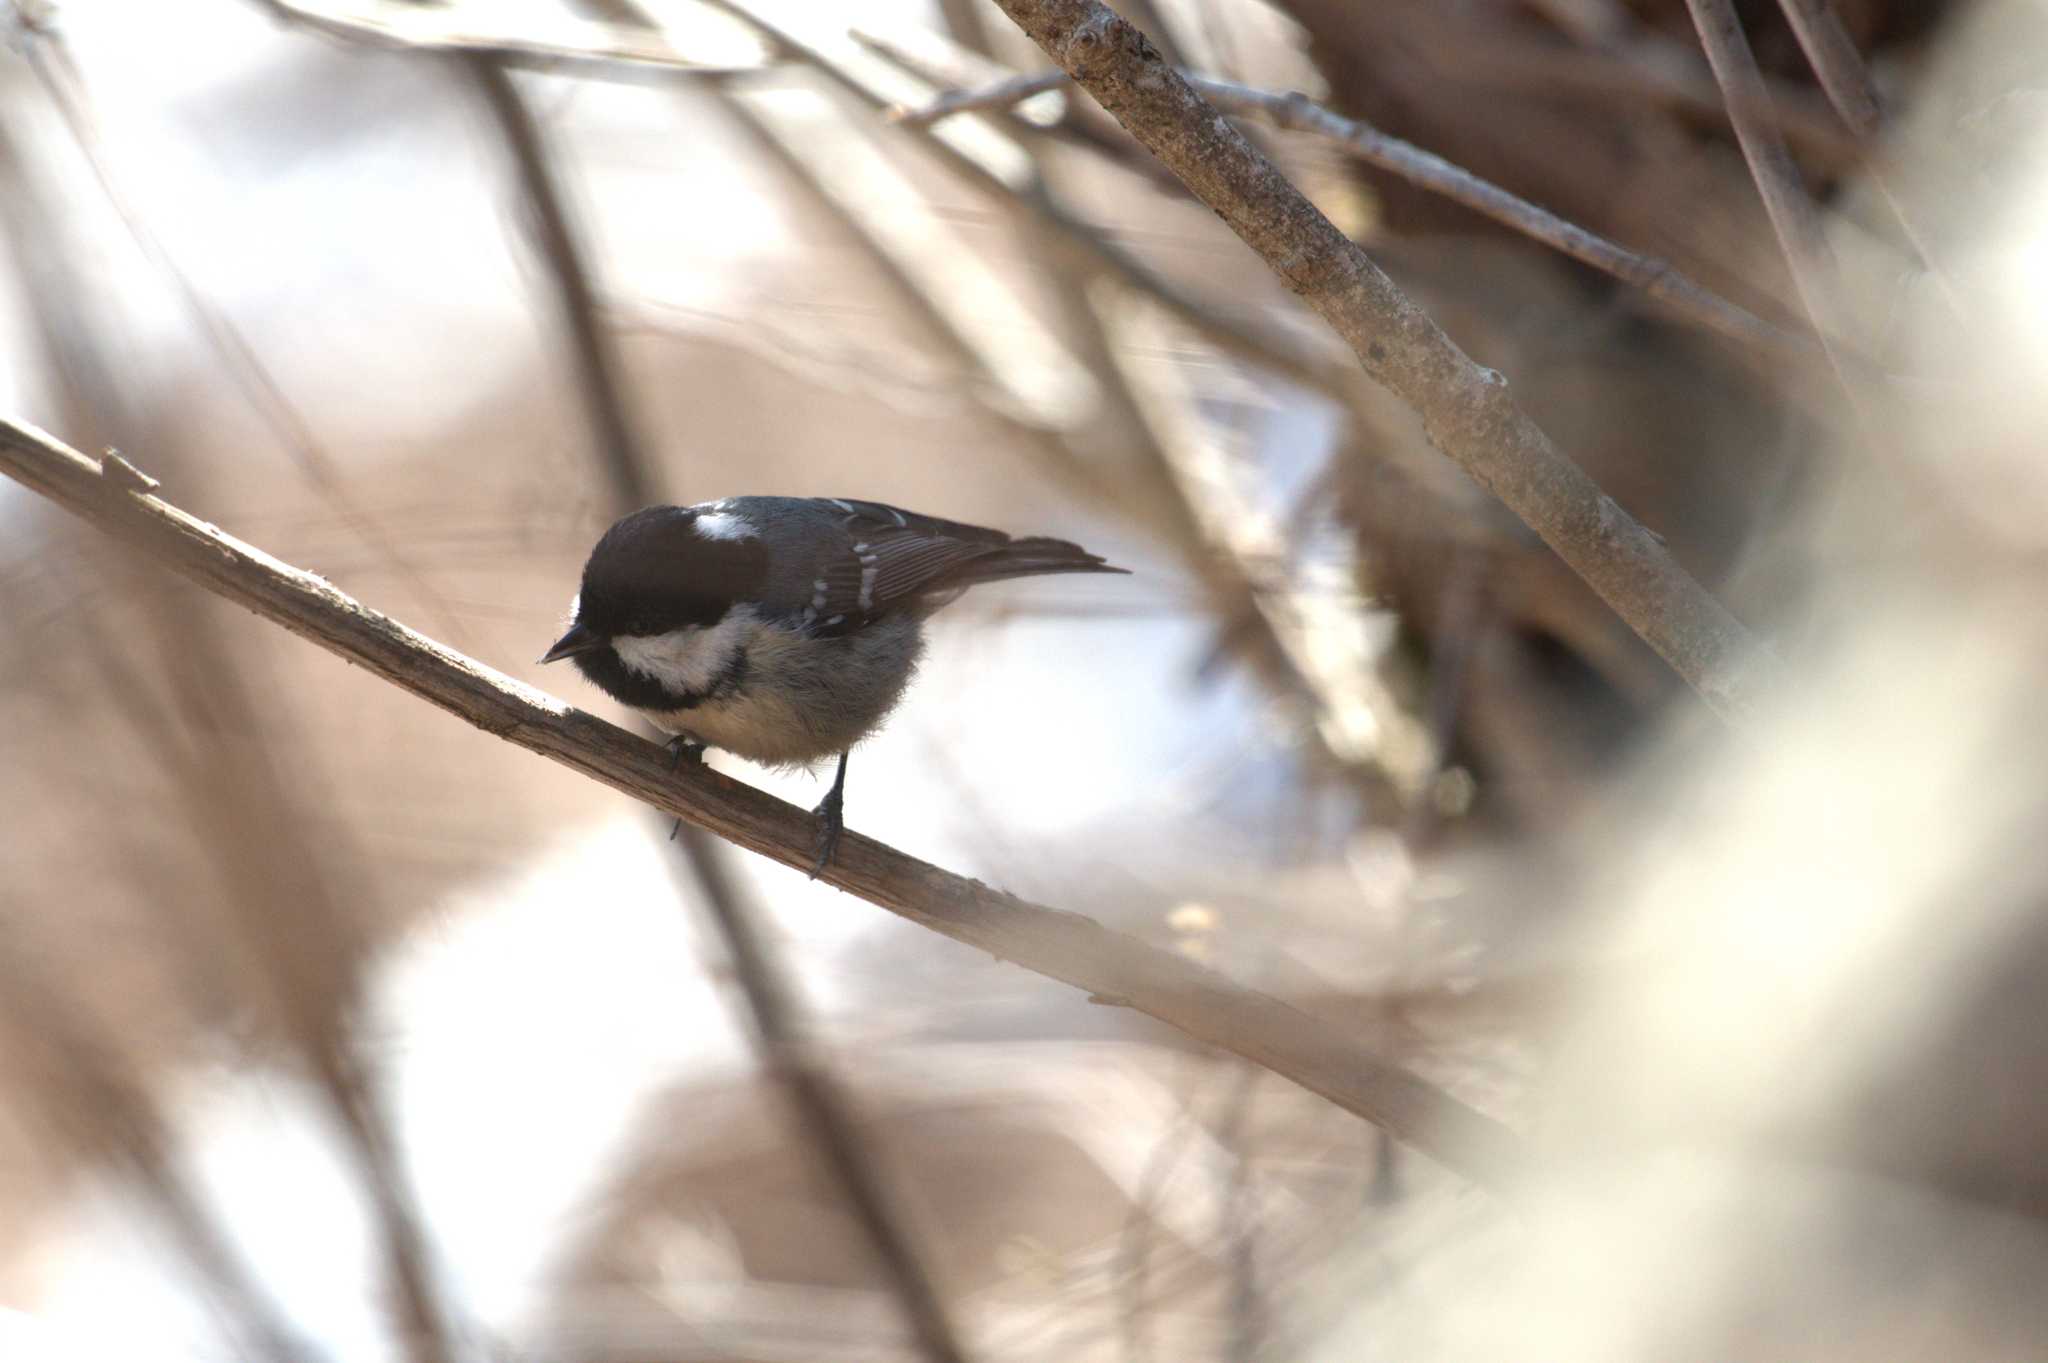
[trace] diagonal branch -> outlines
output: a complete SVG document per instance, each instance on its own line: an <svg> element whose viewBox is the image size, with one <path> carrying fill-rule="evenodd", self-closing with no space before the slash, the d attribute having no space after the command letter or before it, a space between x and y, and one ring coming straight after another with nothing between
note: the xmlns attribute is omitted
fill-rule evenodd
<svg viewBox="0 0 2048 1363"><path fill-rule="evenodd" d="M1775 665L1740 623L1671 558L1660 541L1606 495L1514 402L1502 375L1477 365L1351 241L1168 64L1141 33L1096 0L997 0L1004 10L1071 76L1157 156L1349 344L1367 374L1419 413L1430 441L1514 511L1725 719L1745 722L1770 687Z"/></svg>
<svg viewBox="0 0 2048 1363"><path fill-rule="evenodd" d="M0 470L166 566L467 722L787 866L810 868L812 822L808 813L705 768L671 774L665 750L456 652L363 605L316 576L279 561L152 495L153 483L116 455L97 463L32 427L0 419ZM1243 988L1181 956L1110 930L1084 916L1043 907L912 858L863 836L847 833L823 879L932 930L1083 990L1104 1002L1131 1007L1212 1045L1248 1058L1392 1132L1475 1182L1503 1190L1524 1163L1519 1139L1505 1127L1412 1073L1366 1054L1338 1030L1268 995Z"/></svg>
<svg viewBox="0 0 2048 1363"><path fill-rule="evenodd" d="M1786 358L1805 360L1820 358L1810 340L1769 323L1684 275L1668 262L1641 255L1561 217L1441 157L1360 121L1340 116L1298 92L1286 94L1184 71L1189 86L1214 104L1233 113L1262 116L1281 129L1312 134L1372 166L1468 208L1644 292L1676 314L1734 340ZM894 120L911 127L926 127L960 113L997 111L1068 82L1064 71L1015 76L977 90L951 90L919 109L899 113Z"/></svg>
<svg viewBox="0 0 2048 1363"><path fill-rule="evenodd" d="M598 71L610 79L640 75L649 80L670 80L680 76L716 80L758 72L763 65L703 63L676 51L658 34L637 25L622 33L619 26L555 17L544 29L536 24L537 10L522 8L508 29L477 28L469 23L479 12L501 7L467 5L451 9L414 3L386 3L343 10L296 0L254 0L275 18L351 42L411 51L432 51L493 59L512 65L552 72Z"/></svg>
<svg viewBox="0 0 2048 1363"><path fill-rule="evenodd" d="M1814 204L1806 190L1782 131L1759 111L1769 108L1769 98L1762 75L1731 0L1686 0L1714 75L1724 92L1729 118L1806 312L1851 396L1856 392L1827 338L1834 332L1836 264Z"/></svg>
<svg viewBox="0 0 2048 1363"><path fill-rule="evenodd" d="M1070 81L1065 72L1056 71L1015 74L978 89L957 89L943 93L929 103L917 108L902 107L889 112L889 120L913 128L926 128L947 118L968 112L1004 111L1044 93L1061 88Z"/></svg>
<svg viewBox="0 0 2048 1363"><path fill-rule="evenodd" d="M1884 132L1884 112L1868 65L1829 0L1780 0L1780 6L1830 103L1862 144L1873 144ZM1885 201L1913 250L1952 308L1961 317L1964 308L1954 284L1943 269L1917 219L1895 191L1884 166L1874 157L1866 167L1872 184Z"/></svg>
<svg viewBox="0 0 2048 1363"><path fill-rule="evenodd" d="M1855 44L1828 0L1780 0L1780 6L1830 103L1860 139L1874 138L1881 129L1882 114L1870 73Z"/></svg>
<svg viewBox="0 0 2048 1363"><path fill-rule="evenodd" d="M803 1044L805 1022L801 998L787 982L772 942L757 928L754 914L718 860L714 841L693 827L682 847L714 927L726 945L763 1064L781 1086L797 1119L797 1136L808 1143L849 1203L877 1255L924 1353L931 1363L962 1363L966 1355L944 1300L926 1267L912 1228L862 1142L851 1105L820 1058ZM491 57L464 58L506 140L525 200L537 218L538 242L571 345L578 384L616 511L622 515L658 499L653 463L629 413L624 364L597 308L594 274L543 135L510 74Z"/></svg>
<svg viewBox="0 0 2048 1363"><path fill-rule="evenodd" d="M719 855L722 849L702 828L688 825L681 834L702 899L726 946L736 978L742 983L757 1049L764 1066L782 1090L801 1136L808 1140L869 1237L889 1276L918 1345L933 1363L962 1363L968 1356L939 1286L926 1261L930 1256L878 1162L873 1144L864 1137L853 1096L836 1078L825 1050L816 1044L806 1008L776 950Z"/></svg>
<svg viewBox="0 0 2048 1363"><path fill-rule="evenodd" d="M556 313L568 338L577 391L596 441L596 455L619 516L659 500L624 395L624 362L602 321L582 241L571 218L568 199L533 116L510 75L494 56L463 57L464 67L490 111L515 170L522 202L531 210L534 237L556 303Z"/></svg>

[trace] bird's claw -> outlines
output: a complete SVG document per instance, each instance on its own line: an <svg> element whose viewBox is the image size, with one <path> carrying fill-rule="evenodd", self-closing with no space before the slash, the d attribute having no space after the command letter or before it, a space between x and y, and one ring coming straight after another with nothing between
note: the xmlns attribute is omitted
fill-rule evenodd
<svg viewBox="0 0 2048 1363"><path fill-rule="evenodd" d="M701 766L704 762L704 747L682 735L675 735L666 745L670 756L669 769L672 773L686 763L692 766Z"/></svg>

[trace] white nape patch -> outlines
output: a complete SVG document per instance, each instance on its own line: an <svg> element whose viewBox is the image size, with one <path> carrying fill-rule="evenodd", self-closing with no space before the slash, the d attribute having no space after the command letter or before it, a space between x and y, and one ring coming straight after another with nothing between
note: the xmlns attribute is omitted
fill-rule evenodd
<svg viewBox="0 0 2048 1363"><path fill-rule="evenodd" d="M831 504L850 514L854 512L854 507L848 502L844 500L835 498L829 500Z"/></svg>
<svg viewBox="0 0 2048 1363"><path fill-rule="evenodd" d="M739 651L760 628L758 614L749 607L733 607L719 623L710 627L689 626L653 636L617 636L612 641L613 649L627 669L653 679L678 692L689 693L706 691Z"/></svg>
<svg viewBox="0 0 2048 1363"><path fill-rule="evenodd" d="M699 514L694 521L694 528L701 537L712 540L735 541L758 537L758 530L744 519L730 512L719 510Z"/></svg>

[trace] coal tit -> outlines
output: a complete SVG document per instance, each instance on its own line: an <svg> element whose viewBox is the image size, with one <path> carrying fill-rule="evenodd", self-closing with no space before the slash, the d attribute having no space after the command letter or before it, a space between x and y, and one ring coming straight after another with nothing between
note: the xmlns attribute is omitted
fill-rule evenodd
<svg viewBox="0 0 2048 1363"><path fill-rule="evenodd" d="M920 658L925 618L972 585L1037 574L1124 572L1071 543L1047 537L1013 538L1002 532L903 511L880 503L828 498L741 496L697 505L648 507L615 523L600 540L585 565L571 625L539 661L572 660L586 679L669 734L678 759L712 746L767 765L807 766L837 755L834 785L817 809L816 875L829 862L840 835L848 750L879 727L903 695Z"/></svg>

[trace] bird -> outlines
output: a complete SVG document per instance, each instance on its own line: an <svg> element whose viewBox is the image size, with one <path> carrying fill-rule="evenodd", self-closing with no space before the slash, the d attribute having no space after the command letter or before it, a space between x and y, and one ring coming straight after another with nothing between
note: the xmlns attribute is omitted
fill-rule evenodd
<svg viewBox="0 0 2048 1363"><path fill-rule="evenodd" d="M566 629L539 661L571 660L587 681L670 736L671 767L716 748L771 767L811 768L837 755L834 783L816 810L813 879L830 864L842 834L844 791L850 750L881 727L907 690L923 653L925 620L972 586L1020 577L1073 573L1126 573L1073 543L1045 536L1022 537L870 501L779 496L736 496L687 506L652 506L629 514L607 529L588 557Z"/></svg>

